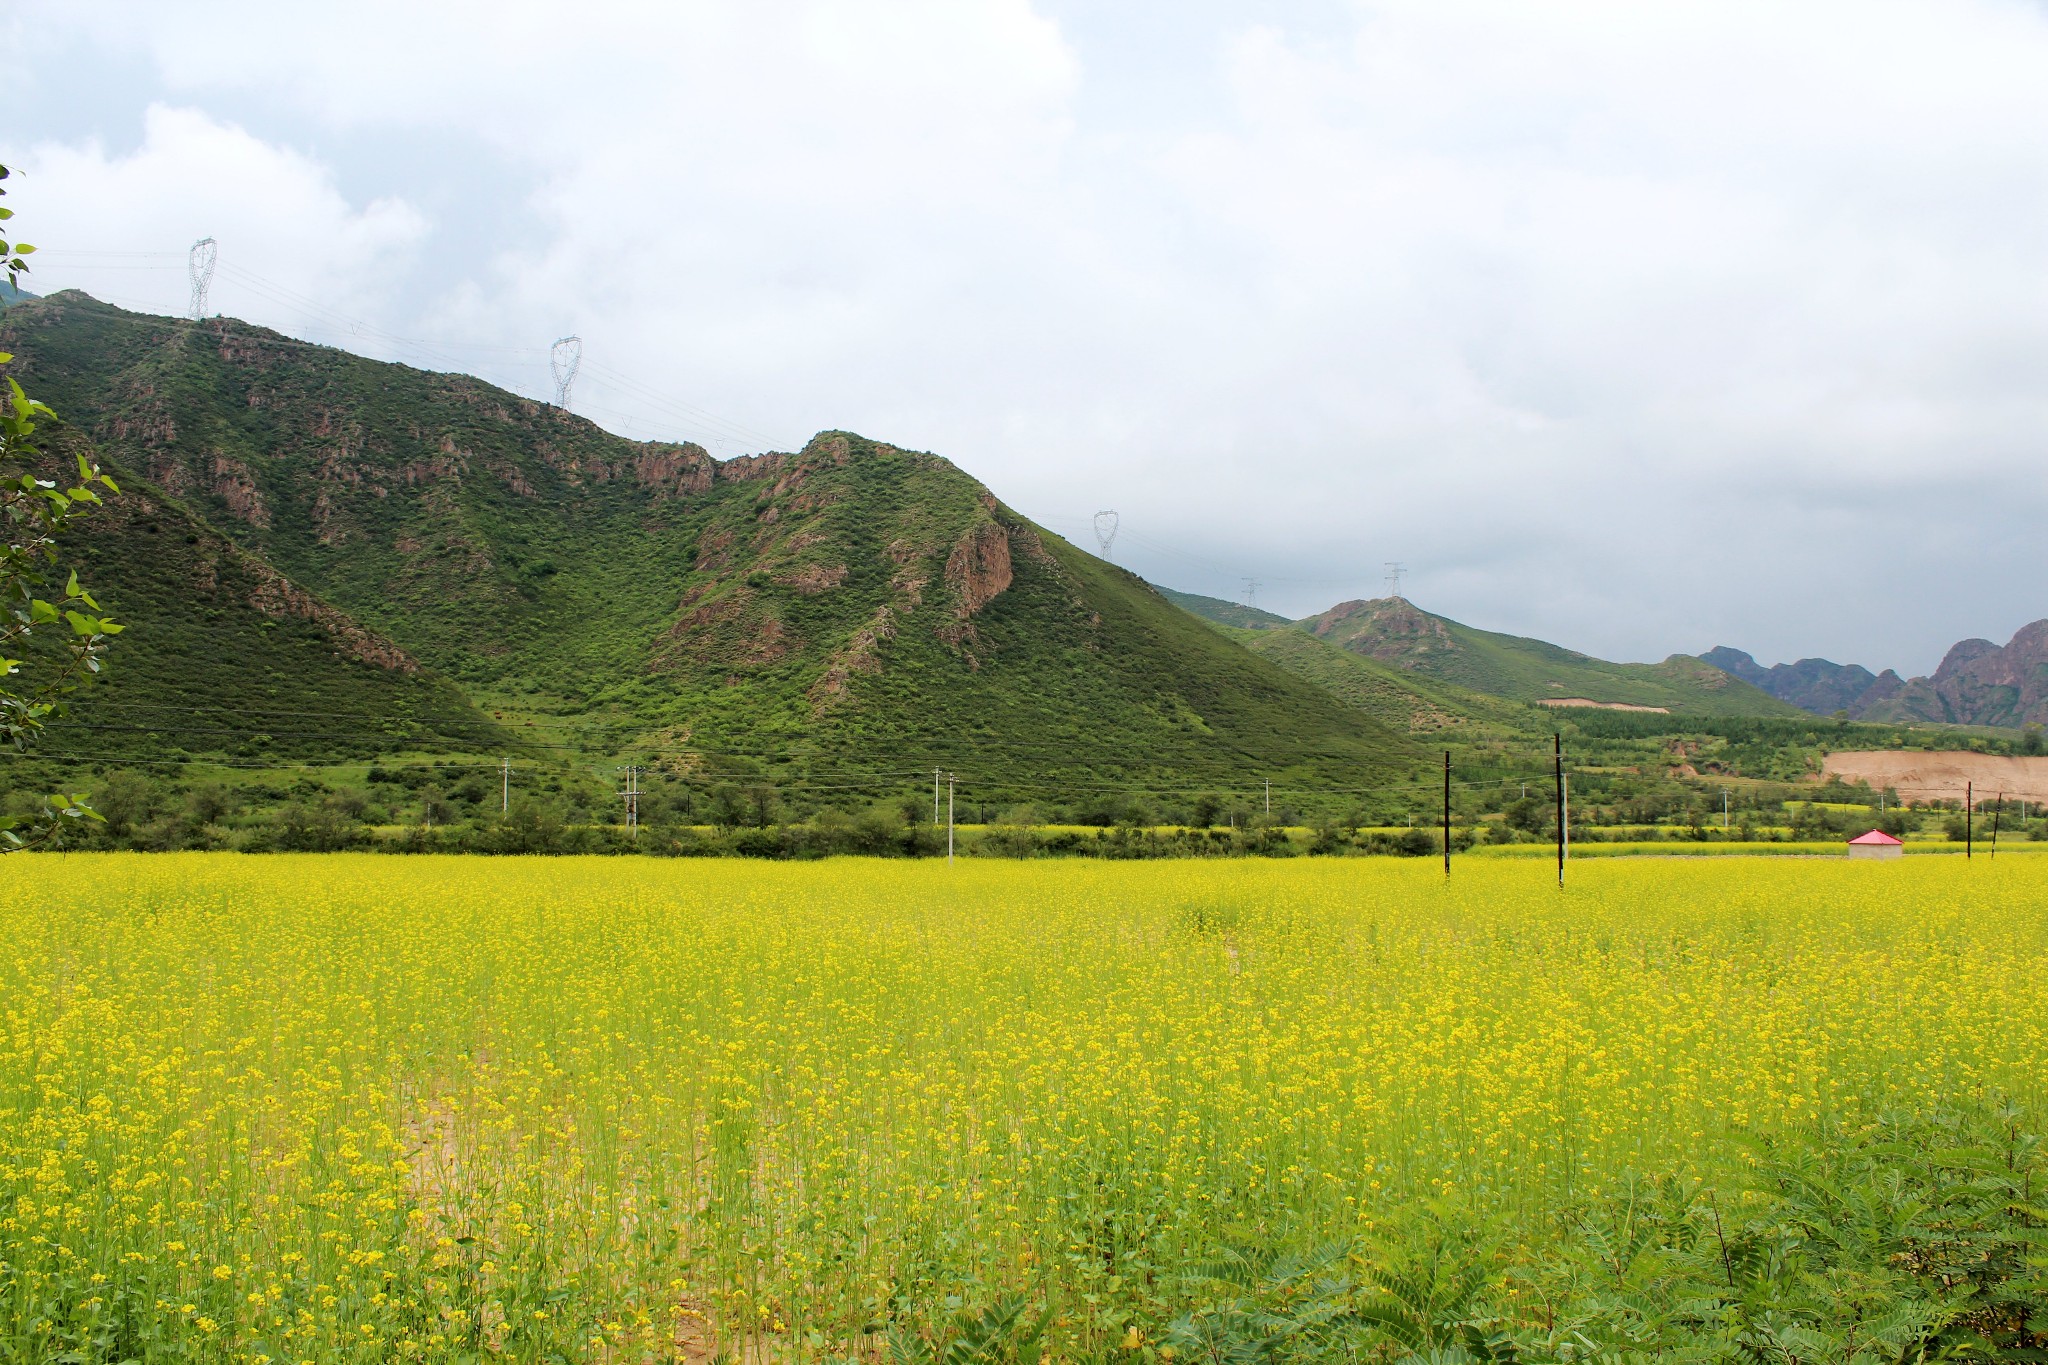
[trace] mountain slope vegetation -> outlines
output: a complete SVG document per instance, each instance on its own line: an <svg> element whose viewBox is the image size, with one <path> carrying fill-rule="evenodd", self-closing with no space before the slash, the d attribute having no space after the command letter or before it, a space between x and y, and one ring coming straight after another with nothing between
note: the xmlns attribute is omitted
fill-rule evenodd
<svg viewBox="0 0 2048 1365"><path fill-rule="evenodd" d="M240 760L274 760L383 752L517 747L516 738L401 647L295 584L259 556L242 550L189 508L140 477L118 470L122 490L73 534L70 549L104 608L126 626L103 676L49 732L51 758L70 754L136 761L208 751ZM85 445L76 432L59 429L50 450L59 461Z"/></svg>
<svg viewBox="0 0 2048 1365"><path fill-rule="evenodd" d="M1162 597L1185 610L1221 625L1249 629L1276 629L1289 627L1295 624L1287 617L1244 604L1154 585Z"/></svg>
<svg viewBox="0 0 2048 1365"><path fill-rule="evenodd" d="M1741 715L1791 714L1793 707L1778 705L1744 673L1732 678L1710 662L1676 655L1660 664L1614 664L1538 640L1479 630L1424 611L1401 597L1351 601L1298 621L1228 601L1161 588L1162 596L1187 610L1233 632L1241 644L1355 702L1371 695L1390 717L1418 707L1468 715L1486 710L1485 698L1537 704L1577 699L1608 705L1641 706L1692 714ZM1304 649L1290 637L1304 632L1355 660L1370 661L1367 670L1349 669L1318 651ZM1427 679L1452 685L1449 692L1402 694Z"/></svg>
<svg viewBox="0 0 2048 1365"><path fill-rule="evenodd" d="M1242 629L1220 627L1247 649L1388 724L1421 734L1448 731L1488 722L1531 729L1546 718L1532 714L1529 707L1422 676L1345 649L1298 629Z"/></svg>
<svg viewBox="0 0 2048 1365"><path fill-rule="evenodd" d="M1658 708L1681 714L1744 716L1792 715L1798 709L1694 657L1675 655L1658 664L1612 663L1538 640L1480 630L1422 610L1398 597L1345 602L1298 623L1305 631L1351 652L1487 695L1543 705L1586 700L1597 704Z"/></svg>
<svg viewBox="0 0 2048 1365"><path fill-rule="evenodd" d="M515 723L533 721L564 758L654 755L680 770L727 761L810 773L903 774L959 762L1017 777L1219 780L1252 772L1351 779L1406 761L1406 736L1217 634L1129 576L1035 527L946 460L842 432L824 432L800 450L716 462L698 445L635 442L471 378L376 362L220 318L198 324L134 314L67 292L10 306L0 324L16 373L90 436L104 453L263 563Z"/></svg>

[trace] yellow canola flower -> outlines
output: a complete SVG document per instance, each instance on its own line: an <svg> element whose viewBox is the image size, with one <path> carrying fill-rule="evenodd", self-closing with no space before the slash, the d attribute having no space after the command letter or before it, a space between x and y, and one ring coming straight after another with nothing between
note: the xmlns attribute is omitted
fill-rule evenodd
<svg viewBox="0 0 2048 1365"><path fill-rule="evenodd" d="M1111 1262L1186 1263L1250 1225L1318 1240L1384 1224L1403 1202L1449 1190L1526 1226L1632 1169L1716 1177L1740 1168L1739 1131L1999 1091L2039 1104L2048 1049L2048 859L1910 859L1892 866L1785 860L1587 861L1561 894L1540 866L1473 859L1454 873L1398 860L1195 863L762 863L587 859L70 854L9 859L0 944L0 1252L19 1288L0 1307L0 1335L73 1320L84 1299L152 1304L210 1358L336 1360L417 1349L423 1323L441 1326L450 1352L605 1359L633 1351L760 1354L762 1329L791 1342L858 1338L914 1262L942 1296L968 1284L1047 1296L1055 1359L1146 1345L1124 1314L1140 1291Z"/></svg>

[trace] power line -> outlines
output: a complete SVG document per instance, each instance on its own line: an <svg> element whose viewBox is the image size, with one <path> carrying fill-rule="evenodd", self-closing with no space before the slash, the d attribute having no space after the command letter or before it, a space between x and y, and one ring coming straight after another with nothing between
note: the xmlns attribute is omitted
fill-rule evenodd
<svg viewBox="0 0 2048 1365"><path fill-rule="evenodd" d="M209 291L218 259L218 247L214 238L206 237L194 243L190 250L188 264L191 287L189 315L195 321L206 316Z"/></svg>
<svg viewBox="0 0 2048 1365"><path fill-rule="evenodd" d="M468 373L476 365L456 353L502 357L544 355L549 348L519 347L407 337L339 312L322 302L230 262L220 261L220 274L251 294L358 339L371 338L447 367L447 372ZM752 452L775 448L779 442L749 427L663 393L615 371L593 364L587 368L606 387L637 398L671 417L709 429L704 436L711 443ZM40 257L58 264L76 260L83 268L162 271L174 269L179 253L46 251ZM257 339L271 345L295 344L308 348L360 354L342 346L283 337ZM159 303L98 294L99 302L131 305L138 311L156 315ZM637 413L603 410L651 428L660 425ZM119 264L93 263L95 257L118 257ZM502 384L517 393L517 382ZM133 319L142 325L153 325L145 319Z"/></svg>
<svg viewBox="0 0 2048 1365"><path fill-rule="evenodd" d="M1113 548L1120 526L1120 516L1116 510L1097 511L1092 520L1092 526L1103 560L1113 562Z"/></svg>
<svg viewBox="0 0 2048 1365"><path fill-rule="evenodd" d="M1031 792L1179 796L1198 794L1232 794L1249 801L1262 801L1268 811L1275 790L1283 799L1322 796L1377 796L1434 790L1437 784L1427 780L1354 787L1307 785L1246 787L1230 782L1204 782L1192 775L1166 783L1092 783L1045 775L982 777L942 769L947 785L995 792ZM219 767L238 770L289 771L381 766L375 758L281 761L193 755L169 759L136 758L123 754L42 752L10 755L26 762L93 762L110 766ZM669 775L671 783L712 785L768 781L779 790L801 791L902 790L921 780L923 769L908 768L862 775L861 780L825 782L739 773L694 773ZM510 771L543 771L539 764L517 762L509 757L465 762L453 759L393 766L499 769L506 777L505 799L509 801ZM1527 773L1452 782L1455 789L1506 788L1551 774L1537 770Z"/></svg>
<svg viewBox="0 0 2048 1365"><path fill-rule="evenodd" d="M570 335L554 341L550 351L550 367L554 384L555 406L564 412L569 411L571 392L581 364L582 342L580 336Z"/></svg>

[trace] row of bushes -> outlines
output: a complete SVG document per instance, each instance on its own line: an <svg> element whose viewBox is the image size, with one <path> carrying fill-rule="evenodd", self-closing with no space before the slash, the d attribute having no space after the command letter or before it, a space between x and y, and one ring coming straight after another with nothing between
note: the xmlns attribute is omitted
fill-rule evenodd
<svg viewBox="0 0 2048 1365"><path fill-rule="evenodd" d="M554 804L516 799L504 815L467 822L394 828L372 826L348 803L330 799L294 801L260 818L231 821L206 819L207 812L179 811L145 823L87 825L74 831L69 846L161 851L321 852L351 850L496 854L629 854L796 860L838 855L920 858L945 855L950 845L945 827L904 821L887 807L855 814L827 810L806 821L756 827L653 826L631 833L617 826L570 822ZM1163 829L1120 826L1098 830L1015 824L956 830L950 846L960 855L1019 858L1073 856L1118 859L1266 857L1369 855L1434 856L1442 848L1436 833L1426 828L1392 832L1329 824L1304 834L1272 821L1225 829ZM1453 849L1469 848L1481 835L1471 828L1453 831Z"/></svg>

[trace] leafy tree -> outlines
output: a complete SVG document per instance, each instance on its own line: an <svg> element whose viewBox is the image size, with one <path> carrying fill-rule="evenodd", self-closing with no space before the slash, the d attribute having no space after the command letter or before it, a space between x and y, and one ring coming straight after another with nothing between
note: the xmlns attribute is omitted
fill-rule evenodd
<svg viewBox="0 0 2048 1365"><path fill-rule="evenodd" d="M496 851L510 853L540 854L561 852L567 826L559 806L554 802L523 796L514 800L498 821L491 847Z"/></svg>
<svg viewBox="0 0 2048 1365"><path fill-rule="evenodd" d="M94 485L118 493L115 483L82 453L77 456L77 483L66 490L35 472L40 452L32 439L40 423L56 415L45 405L28 397L11 375L0 399L0 515L4 515L6 542L0 553L0 741L18 752L31 748L49 719L61 712L64 696L100 671L102 654L121 626L105 616L74 570L63 576L61 589L54 588L59 573L58 540L73 523L101 501ZM65 820L98 819L81 795L59 794L46 798L35 814L0 819L0 852L56 841ZM0 278L15 286L34 247L3 235L13 211L0 205ZM13 357L0 351L0 365ZM0 164L0 181L10 173Z"/></svg>

